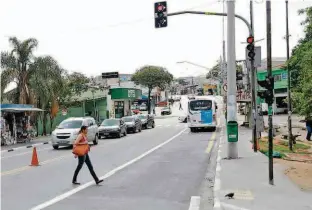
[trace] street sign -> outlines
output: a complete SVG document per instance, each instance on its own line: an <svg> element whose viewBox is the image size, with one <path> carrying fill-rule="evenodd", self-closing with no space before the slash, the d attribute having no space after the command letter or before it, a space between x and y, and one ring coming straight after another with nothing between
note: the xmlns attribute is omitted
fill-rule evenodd
<svg viewBox="0 0 312 210"><path fill-rule="evenodd" d="M106 73L102 73L102 79L119 78L119 73L117 72L104 72Z"/></svg>

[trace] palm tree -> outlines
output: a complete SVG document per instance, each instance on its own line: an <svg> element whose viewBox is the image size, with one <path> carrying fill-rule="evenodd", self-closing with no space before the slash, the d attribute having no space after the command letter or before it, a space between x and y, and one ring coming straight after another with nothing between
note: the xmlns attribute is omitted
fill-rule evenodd
<svg viewBox="0 0 312 210"><path fill-rule="evenodd" d="M4 90L10 82L16 82L17 84L16 96L14 102L22 104L27 104L31 103L30 98L31 93L28 82L29 76L29 67L33 60L34 59L33 54L34 49L37 47L38 43L37 39L31 38L23 41L19 40L15 37L10 37L9 41L13 48L10 52L1 52L1 68L4 69L1 73L1 95Z"/></svg>
<svg viewBox="0 0 312 210"><path fill-rule="evenodd" d="M39 57L34 60L34 63L29 66L29 85L30 89L33 94L31 98L33 98L37 102L37 106L44 110L42 121L44 126L43 127L43 134L46 135L46 125L48 114L50 117L50 127L52 128L53 121L55 117L58 110L58 100L61 96L65 87L65 82L64 75L66 71L60 67L57 61L50 56L45 56L43 57Z"/></svg>

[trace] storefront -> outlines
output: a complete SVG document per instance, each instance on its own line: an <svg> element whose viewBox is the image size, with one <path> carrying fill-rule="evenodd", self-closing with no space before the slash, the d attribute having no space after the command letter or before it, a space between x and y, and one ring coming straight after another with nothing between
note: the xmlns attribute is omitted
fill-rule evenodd
<svg viewBox="0 0 312 210"><path fill-rule="evenodd" d="M131 106L133 102L139 99L141 99L142 95L142 91L140 89L130 88L111 88L109 92L109 96L107 98L107 103L109 108L109 112L110 118L120 118L122 117L131 115Z"/></svg>

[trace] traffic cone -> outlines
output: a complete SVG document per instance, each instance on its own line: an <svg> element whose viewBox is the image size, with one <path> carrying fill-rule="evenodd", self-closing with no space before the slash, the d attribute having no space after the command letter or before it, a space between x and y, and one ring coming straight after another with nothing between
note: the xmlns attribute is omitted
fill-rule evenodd
<svg viewBox="0 0 312 210"><path fill-rule="evenodd" d="M39 163L37 154L36 147L34 147L33 150L31 164L31 166L39 166Z"/></svg>

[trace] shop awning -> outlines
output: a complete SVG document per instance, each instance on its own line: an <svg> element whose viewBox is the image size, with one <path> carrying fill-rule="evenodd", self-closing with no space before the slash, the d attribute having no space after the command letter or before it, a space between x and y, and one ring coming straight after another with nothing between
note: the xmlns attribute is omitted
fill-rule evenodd
<svg viewBox="0 0 312 210"><path fill-rule="evenodd" d="M29 112L34 111L45 111L43 110L38 108L26 107L24 108L1 108L1 111L4 112L13 112L17 113L20 112L24 112L31 111Z"/></svg>

